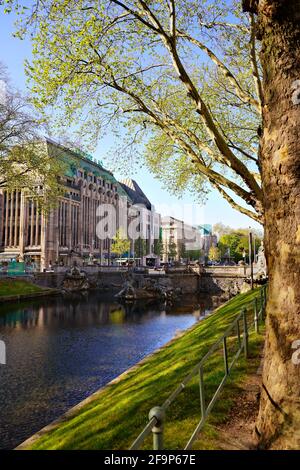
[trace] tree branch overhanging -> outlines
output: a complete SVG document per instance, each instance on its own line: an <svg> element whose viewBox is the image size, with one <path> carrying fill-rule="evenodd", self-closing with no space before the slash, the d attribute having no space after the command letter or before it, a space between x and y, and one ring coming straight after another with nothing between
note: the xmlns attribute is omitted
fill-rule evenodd
<svg viewBox="0 0 300 470"><path fill-rule="evenodd" d="M241 102L247 103L251 105L261 114L261 108L260 103L244 90L232 72L228 68L216 55L213 51L200 41L184 32L177 30L177 35L187 40L198 47L205 52L208 56L217 66L220 69L224 76L234 88L238 97L243 101Z"/></svg>
<svg viewBox="0 0 300 470"><path fill-rule="evenodd" d="M175 69L179 78L184 85L187 91L187 95L195 102L196 110L201 117L203 122L206 127L209 134L212 138L219 150L233 170L242 178L244 182L251 190L257 199L257 200L261 201L262 197L261 189L247 168L234 154L230 149L218 130L208 109L201 97L193 82L189 76L179 57L174 41L171 41L164 31L160 29L160 25L153 14L150 9L143 0L139 0L140 5L145 13L152 18L156 25L156 32L161 36L163 44L165 45L170 54ZM136 14L137 19L141 18L140 15Z"/></svg>
<svg viewBox="0 0 300 470"><path fill-rule="evenodd" d="M250 13L250 29L251 33L250 40L250 58L252 66L254 83L255 83L257 95L259 99L259 107L260 113L262 113L263 99L263 91L262 82L260 77L258 64L256 52L256 22L253 13Z"/></svg>
<svg viewBox="0 0 300 470"><path fill-rule="evenodd" d="M263 224L263 216L259 215L254 212L247 209L235 202L231 196L218 184L212 180L210 181L212 185L222 196L231 206L232 208L249 217L261 224Z"/></svg>

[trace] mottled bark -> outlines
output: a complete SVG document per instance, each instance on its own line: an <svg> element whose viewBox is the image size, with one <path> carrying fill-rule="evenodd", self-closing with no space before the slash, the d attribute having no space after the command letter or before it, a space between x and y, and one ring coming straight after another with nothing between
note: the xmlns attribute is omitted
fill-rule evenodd
<svg viewBox="0 0 300 470"><path fill-rule="evenodd" d="M281 449L300 449L300 364L292 360L293 352L293 343L300 338L300 168L300 0L250 0L242 2L244 9L257 14L258 24L258 37L262 42L261 60L264 74L263 79L264 98L263 107L263 134L261 140L261 163L263 190L263 200L265 215L265 245L269 274L269 289L267 309L267 327L266 346L260 407L257 423L257 430L261 447Z"/></svg>

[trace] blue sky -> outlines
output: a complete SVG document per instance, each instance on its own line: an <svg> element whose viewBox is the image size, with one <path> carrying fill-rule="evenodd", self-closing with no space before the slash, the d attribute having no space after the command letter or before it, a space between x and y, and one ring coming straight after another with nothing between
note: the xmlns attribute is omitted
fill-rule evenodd
<svg viewBox="0 0 300 470"><path fill-rule="evenodd" d="M151 176L147 170L139 169L134 172L133 176L145 193L149 199L163 215L172 215L185 220L187 223L200 224L204 223L211 224L222 222L235 228L242 227L249 227L262 228L258 223L234 210L231 207L226 201L222 199L216 191L211 192L205 205L196 205L192 196L186 195L180 199L170 194L162 188L162 184ZM24 60L31 57L31 50L30 39L21 40L12 37L14 19L12 15L4 15L2 10L0 10L0 61L7 66L8 72L15 87L26 92L26 81L24 73ZM94 156L105 161L102 154L112 145L112 138L108 135L105 140L100 141ZM122 175L115 173L116 178L122 179ZM110 167L108 161L106 166Z"/></svg>

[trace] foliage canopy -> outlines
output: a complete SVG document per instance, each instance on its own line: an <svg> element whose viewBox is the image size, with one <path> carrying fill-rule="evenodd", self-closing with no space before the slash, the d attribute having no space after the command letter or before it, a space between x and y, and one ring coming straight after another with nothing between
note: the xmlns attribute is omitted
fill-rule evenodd
<svg viewBox="0 0 300 470"><path fill-rule="evenodd" d="M26 66L36 107L45 113L55 108L58 122L67 126L81 122L80 133L95 141L106 132L107 126L122 138L123 146L117 153L118 162L132 160L146 164L156 177L161 179L167 188L177 193L187 188L202 198L212 185L234 208L258 221L263 222L262 192L260 184L257 129L260 123L262 92L259 63L256 52L254 15L242 15L240 1L186 0L160 0L148 2L141 0L43 0L33 1L30 10L26 8L17 33L21 36L29 30L32 34L34 60ZM14 4L22 11L22 1L6 0L7 8Z"/></svg>

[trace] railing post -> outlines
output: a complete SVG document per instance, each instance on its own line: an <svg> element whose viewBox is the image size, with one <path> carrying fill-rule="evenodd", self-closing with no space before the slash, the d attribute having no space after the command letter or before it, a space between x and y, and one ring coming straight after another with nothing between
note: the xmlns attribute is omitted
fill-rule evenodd
<svg viewBox="0 0 300 470"><path fill-rule="evenodd" d="M240 349L241 347L241 340L240 331L240 327L239 320L237 320L236 324L237 330L237 334L239 346Z"/></svg>
<svg viewBox="0 0 300 470"><path fill-rule="evenodd" d="M265 318L266 299L266 286L263 286L261 290L261 304L262 316L262 320L266 319Z"/></svg>
<svg viewBox="0 0 300 470"><path fill-rule="evenodd" d="M226 335L223 339L223 353L224 361L225 373L227 377L229 372L228 365L228 357L227 352Z"/></svg>
<svg viewBox="0 0 300 470"><path fill-rule="evenodd" d="M258 333L259 333L259 318L258 311L257 298L255 298L254 303L254 318L255 332Z"/></svg>
<svg viewBox="0 0 300 470"><path fill-rule="evenodd" d="M260 292L260 302L261 314L261 318L264 319L264 309L265 311L264 302L264 298L263 287Z"/></svg>
<svg viewBox="0 0 300 470"><path fill-rule="evenodd" d="M266 306L267 296L266 298L267 292L266 294L267 286L266 284L263 289L264 293L264 310Z"/></svg>
<svg viewBox="0 0 300 470"><path fill-rule="evenodd" d="M242 313L243 315L243 330L244 328L243 334L244 350L244 354L247 359L248 355L248 330L246 313L246 309L243 309Z"/></svg>
<svg viewBox="0 0 300 470"><path fill-rule="evenodd" d="M163 450L163 436L164 426L165 416L165 412L162 407L156 406L151 409L149 413L149 422L154 416L157 420L157 422L154 427L153 425L152 431L153 435L153 450Z"/></svg>
<svg viewBox="0 0 300 470"><path fill-rule="evenodd" d="M203 368L204 367L200 366L199 373L199 381L200 399L201 417L201 418L205 417L205 411L206 413L205 406L205 396L204 387L203 372Z"/></svg>

